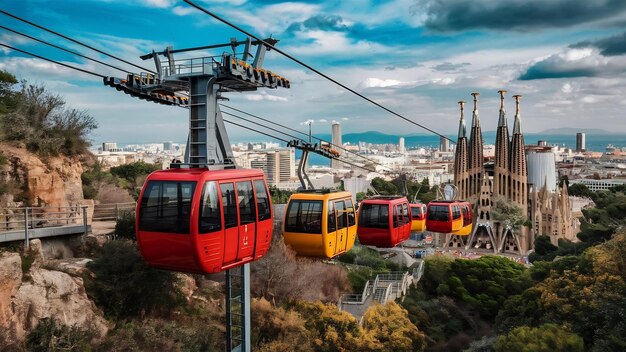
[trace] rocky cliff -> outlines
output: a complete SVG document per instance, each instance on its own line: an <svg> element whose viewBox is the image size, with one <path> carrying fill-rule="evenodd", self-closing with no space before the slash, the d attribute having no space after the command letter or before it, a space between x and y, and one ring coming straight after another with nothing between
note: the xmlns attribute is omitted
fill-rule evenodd
<svg viewBox="0 0 626 352"><path fill-rule="evenodd" d="M54 264L45 263L40 240L31 240L30 248L23 257L14 252L0 252L0 327L4 335L4 341L22 341L28 332L37 326L42 319L47 318L54 319L59 324L93 332L96 339L101 339L107 334L111 324L103 317L102 313L89 298L86 294L81 276L85 271L85 264L90 260L74 261L65 261Z"/></svg>
<svg viewBox="0 0 626 352"><path fill-rule="evenodd" d="M47 157L43 158L29 152L25 149L4 143L0 143L0 150L6 159L5 165L0 165L0 181L10 185L8 192L0 196L0 206L16 206L15 201L21 201L33 206L72 206L81 204L83 196L81 176L83 169L79 159L62 156Z"/></svg>

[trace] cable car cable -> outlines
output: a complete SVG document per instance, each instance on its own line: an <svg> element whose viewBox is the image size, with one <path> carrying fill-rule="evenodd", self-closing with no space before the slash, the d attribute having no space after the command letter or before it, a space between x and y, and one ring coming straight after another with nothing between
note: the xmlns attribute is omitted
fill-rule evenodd
<svg viewBox="0 0 626 352"><path fill-rule="evenodd" d="M224 111L222 111L222 114L224 114L241 119L252 124L256 124L257 125L273 131L296 139L304 142L305 141L301 138L273 128L271 127L265 126L240 116Z"/></svg>
<svg viewBox="0 0 626 352"><path fill-rule="evenodd" d="M248 36L257 40L270 49L275 51L326 79L343 88L363 99L396 116L404 120L452 142L455 143L452 139L406 117L392 110L360 93L329 76L289 54L279 49L255 35L209 11L190 0L183 0L188 4L193 7L223 23L231 27Z"/></svg>
<svg viewBox="0 0 626 352"><path fill-rule="evenodd" d="M226 122L245 129L262 134L268 137L277 139L285 143L288 143L288 141L279 137L277 137L273 135L259 131L250 127L245 126L226 119L222 119ZM363 166L352 163L338 158L336 160L349 165L360 168L367 171L373 171Z"/></svg>
<svg viewBox="0 0 626 352"><path fill-rule="evenodd" d="M87 56L71 50L34 37L7 27L0 25L0 28L14 33L30 39L61 50L92 61L109 67L126 73L130 73L129 71L96 59Z"/></svg>
<svg viewBox="0 0 626 352"><path fill-rule="evenodd" d="M106 76L73 66L56 61L24 50L16 48L6 44L0 43L0 47L1 46L38 58L59 65L78 71L92 75L102 78L105 78ZM262 134L271 138L277 139L287 144L289 141L245 126L235 123L235 122L224 119L224 121L237 126ZM234 117L240 118L244 120L257 125L297 139L303 140L302 139L269 127L255 123L249 120L227 112L221 112ZM367 171L373 171L364 167L344 160L336 157L336 160L349 165L360 168Z"/></svg>
<svg viewBox="0 0 626 352"><path fill-rule="evenodd" d="M223 104L219 104L222 106L244 114L261 120L270 123L272 123L281 127L301 134L309 137L309 134L289 127L270 120L250 113L230 106ZM332 146L357 156L377 165L381 166L385 166L379 163L374 160L347 149L341 146L336 145L328 141L312 135L310 137L322 142L328 143Z"/></svg>
<svg viewBox="0 0 626 352"><path fill-rule="evenodd" d="M153 71L132 63L116 56L105 52L90 45L86 44L55 31L22 18L12 14L0 9L0 13L18 20L48 32L54 34L79 45L83 46L100 53L135 67L151 73L155 74L157 73Z"/></svg>
<svg viewBox="0 0 626 352"><path fill-rule="evenodd" d="M0 43L0 47L1 46L32 56L43 60L75 70L102 78L105 78L106 76L97 73L73 66L59 62L60 61L53 60L27 51L10 46L6 44Z"/></svg>

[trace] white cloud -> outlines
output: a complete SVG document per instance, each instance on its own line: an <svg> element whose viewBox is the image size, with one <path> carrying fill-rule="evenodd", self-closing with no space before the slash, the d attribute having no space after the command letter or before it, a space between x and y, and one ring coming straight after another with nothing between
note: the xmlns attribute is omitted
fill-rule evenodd
<svg viewBox="0 0 626 352"><path fill-rule="evenodd" d="M172 10L173 13L179 16L185 16L193 13L197 13L199 11L194 8L187 6L175 6Z"/></svg>
<svg viewBox="0 0 626 352"><path fill-rule="evenodd" d="M403 82L398 80L390 79L368 78L361 84L365 88L382 88L406 85L409 83L407 82Z"/></svg>
<svg viewBox="0 0 626 352"><path fill-rule="evenodd" d="M324 119L319 119L318 122L321 123L325 123L329 121L325 119Z"/></svg>
<svg viewBox="0 0 626 352"><path fill-rule="evenodd" d="M269 94L264 91L263 91L259 94L247 94L244 96L246 100L255 101L260 101L267 100L265 101L283 102L287 102L288 98Z"/></svg>
<svg viewBox="0 0 626 352"><path fill-rule="evenodd" d="M572 92L572 85L569 83L564 83L561 89L562 92L567 94Z"/></svg>
<svg viewBox="0 0 626 352"><path fill-rule="evenodd" d="M171 6L173 5L175 1L173 0L142 0L142 2L146 5L150 7L162 8L166 8Z"/></svg>
<svg viewBox="0 0 626 352"><path fill-rule="evenodd" d="M313 55L317 56L334 54L346 55L347 52L350 56L362 55L371 55L374 53L384 53L391 50L377 43L360 40L356 41L348 37L346 33L340 32L316 30L311 31L297 32L296 35L297 39L302 42L295 46L289 46L284 50L295 55Z"/></svg>

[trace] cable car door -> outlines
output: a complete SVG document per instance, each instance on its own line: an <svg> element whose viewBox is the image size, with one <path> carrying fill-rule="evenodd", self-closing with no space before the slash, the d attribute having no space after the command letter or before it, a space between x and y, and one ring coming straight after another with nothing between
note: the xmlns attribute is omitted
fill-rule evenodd
<svg viewBox="0 0 626 352"><path fill-rule="evenodd" d="M256 205L253 188L251 179L248 181L240 181L236 182L237 194L237 201L239 213L239 250L237 255L237 259L240 260L253 255L256 236Z"/></svg>
<svg viewBox="0 0 626 352"><path fill-rule="evenodd" d="M233 182L229 182L227 183L220 183L220 187L222 206L224 217L224 264L228 264L233 262L237 259L239 243L239 228L237 208L237 199Z"/></svg>
<svg viewBox="0 0 626 352"><path fill-rule="evenodd" d="M399 242L401 228L402 222L400 205L393 205L393 227L391 231L391 244L392 246Z"/></svg>
<svg viewBox="0 0 626 352"><path fill-rule="evenodd" d="M337 232L336 238L337 240L335 250L335 255L344 252L346 249L348 234L348 222L347 213L344 201L336 201L335 206L337 217Z"/></svg>

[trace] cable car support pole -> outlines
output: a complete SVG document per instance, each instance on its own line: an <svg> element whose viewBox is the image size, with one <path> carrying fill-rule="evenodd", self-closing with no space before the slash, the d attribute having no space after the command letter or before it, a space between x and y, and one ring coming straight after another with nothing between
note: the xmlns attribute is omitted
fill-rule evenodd
<svg viewBox="0 0 626 352"><path fill-rule="evenodd" d="M290 88L290 81L272 72L261 68L265 53L268 49L267 41L253 41L248 37L244 42L233 39L230 43L175 50L170 46L162 52L152 52L141 57L145 59L153 58L156 66L156 73L143 72L139 74L129 73L126 78L103 77L104 84L137 98L161 104L187 107L189 111L189 132L183 163L172 163L171 167L206 168L212 170L235 168L234 158L218 102L223 92L238 92L255 91L259 88ZM250 279L250 263L225 270L226 302L226 352L251 352ZM173 54L208 48L219 48L231 45L234 53L196 59L175 60ZM238 59L234 48L245 43L243 54ZM250 50L253 45L257 46L255 56L251 55ZM161 65L160 55L165 57L167 64ZM277 40L268 39L273 47ZM253 58L251 63L245 62Z"/></svg>

